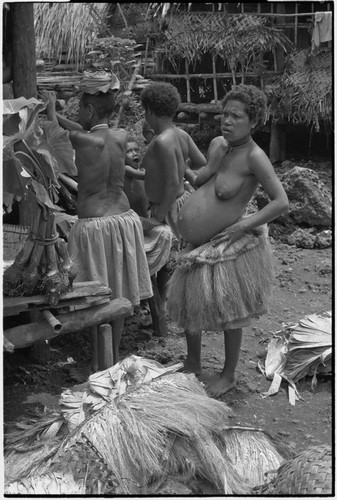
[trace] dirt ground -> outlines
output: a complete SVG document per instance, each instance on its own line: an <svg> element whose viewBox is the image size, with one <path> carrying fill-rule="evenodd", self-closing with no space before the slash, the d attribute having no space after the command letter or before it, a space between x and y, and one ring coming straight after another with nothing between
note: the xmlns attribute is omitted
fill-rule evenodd
<svg viewBox="0 0 337 500"><path fill-rule="evenodd" d="M257 320L253 327L245 329L243 343L237 373L237 387L222 398L234 410L233 425L248 425L275 432L299 451L312 444L332 443L332 383L330 375L320 376L315 390L311 390L311 379L307 378L296 384L302 399L293 406L288 401L286 384L282 385L279 394L263 399L260 394L268 390L270 383L257 367L258 360L264 360L268 338L288 324L293 324L308 314L332 310L332 249L314 250L301 249L281 243L273 243L276 275L269 313ZM35 364L27 355L27 351L22 349L12 354L4 353L4 423L21 417L30 408L57 407L58 397L62 391L86 380L90 358L90 344L88 332L80 332L51 340L51 360L45 365ZM122 355L135 354L159 361L163 364L177 362L184 358L185 344L182 332L169 321L169 336L163 340L152 336L151 326L144 327L144 314L139 313L133 318L128 319L121 346ZM203 334L203 369L207 371L221 371L223 360L223 335L215 332L208 332ZM151 318L145 314L145 322Z"/></svg>

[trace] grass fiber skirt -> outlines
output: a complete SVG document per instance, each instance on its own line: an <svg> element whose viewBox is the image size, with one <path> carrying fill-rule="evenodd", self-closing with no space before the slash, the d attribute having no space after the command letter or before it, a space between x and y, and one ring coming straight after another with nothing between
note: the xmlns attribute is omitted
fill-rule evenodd
<svg viewBox="0 0 337 500"><path fill-rule="evenodd" d="M181 255L178 260L176 268L169 282L167 307L172 320L182 327L190 332L204 330L220 330L238 328L249 325L251 318L256 318L267 312L267 303L270 296L273 278L272 253L268 237L267 226L265 225L248 232L235 242L226 248L226 243L222 243L215 247L209 242Z"/></svg>

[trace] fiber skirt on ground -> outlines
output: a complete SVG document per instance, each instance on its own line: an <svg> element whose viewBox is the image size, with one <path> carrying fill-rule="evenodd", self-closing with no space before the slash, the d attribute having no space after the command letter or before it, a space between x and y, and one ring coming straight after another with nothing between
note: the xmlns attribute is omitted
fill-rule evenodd
<svg viewBox="0 0 337 500"><path fill-rule="evenodd" d="M75 281L93 281L97 280L111 288L113 298L128 298L133 305L138 305L142 299L148 298L153 295L149 270L144 247L144 239L142 225L138 216L132 209L124 213L112 216L78 219L72 227L69 236L69 251L73 260L78 266L78 273Z"/></svg>
<svg viewBox="0 0 337 500"><path fill-rule="evenodd" d="M172 319L180 326L191 331L232 329L250 325L251 318L258 317L267 312L267 304L270 296L273 277L271 248L268 240L266 226L262 226L256 230L248 232L227 248L224 242L215 247L210 242L196 248L180 256L175 270L169 282L168 299L168 311Z"/></svg>

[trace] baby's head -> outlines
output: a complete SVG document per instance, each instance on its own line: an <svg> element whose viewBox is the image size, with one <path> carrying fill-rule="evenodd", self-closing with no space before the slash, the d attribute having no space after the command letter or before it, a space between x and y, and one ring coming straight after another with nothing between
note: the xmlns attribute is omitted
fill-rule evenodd
<svg viewBox="0 0 337 500"><path fill-rule="evenodd" d="M148 146L152 140L155 134L153 129L151 129L147 122L144 120L142 128L142 133L144 137L145 141L145 142Z"/></svg>
<svg viewBox="0 0 337 500"><path fill-rule="evenodd" d="M140 167L139 166L140 160L141 158L140 153L140 149L137 141L135 137L130 137L128 140L127 144L126 155L131 161L135 167L136 168Z"/></svg>

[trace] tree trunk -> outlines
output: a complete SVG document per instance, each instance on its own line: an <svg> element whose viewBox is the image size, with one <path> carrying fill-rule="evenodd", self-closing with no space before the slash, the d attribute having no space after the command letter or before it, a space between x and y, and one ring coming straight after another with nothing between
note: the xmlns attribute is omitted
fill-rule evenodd
<svg viewBox="0 0 337 500"><path fill-rule="evenodd" d="M27 98L36 97L37 93L36 78L36 60L35 39L34 20L33 3L18 2L11 5L13 12L13 31L12 35L13 45L13 89L15 98L23 97Z"/></svg>

